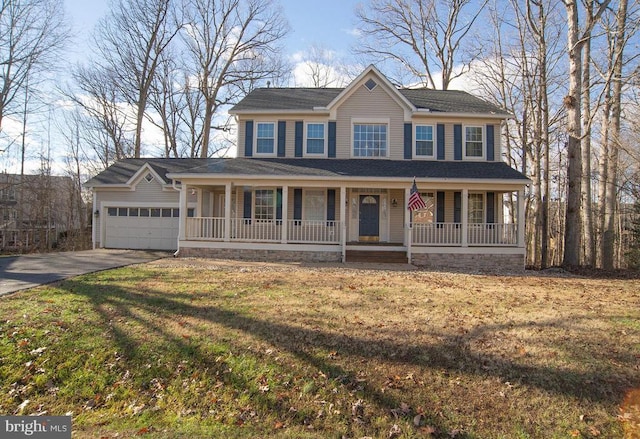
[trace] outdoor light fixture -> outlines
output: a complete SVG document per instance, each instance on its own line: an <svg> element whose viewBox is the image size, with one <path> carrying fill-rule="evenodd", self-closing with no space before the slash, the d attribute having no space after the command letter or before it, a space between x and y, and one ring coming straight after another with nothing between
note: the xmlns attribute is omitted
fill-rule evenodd
<svg viewBox="0 0 640 439"><path fill-rule="evenodd" d="M398 205L397 199L395 198L393 198L391 202L392 206L393 207L397 207Z"/></svg>
<svg viewBox="0 0 640 439"><path fill-rule="evenodd" d="M98 209L96 209L94 213L94 216L97 217L98 217L100 213Z"/></svg>

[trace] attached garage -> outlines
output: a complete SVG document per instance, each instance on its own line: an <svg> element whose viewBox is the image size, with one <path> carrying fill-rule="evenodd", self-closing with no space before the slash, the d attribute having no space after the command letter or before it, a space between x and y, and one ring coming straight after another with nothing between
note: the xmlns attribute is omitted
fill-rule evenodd
<svg viewBox="0 0 640 439"><path fill-rule="evenodd" d="M179 208L134 207L107 207L107 216L105 222L105 236L104 247L108 248L129 249L176 250L179 226Z"/></svg>

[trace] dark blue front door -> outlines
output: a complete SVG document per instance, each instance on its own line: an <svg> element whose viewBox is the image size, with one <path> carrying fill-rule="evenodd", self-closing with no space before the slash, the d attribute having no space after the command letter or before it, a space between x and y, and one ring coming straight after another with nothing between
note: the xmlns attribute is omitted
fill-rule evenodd
<svg viewBox="0 0 640 439"><path fill-rule="evenodd" d="M359 218L359 235L361 241L379 241L379 195L360 195Z"/></svg>

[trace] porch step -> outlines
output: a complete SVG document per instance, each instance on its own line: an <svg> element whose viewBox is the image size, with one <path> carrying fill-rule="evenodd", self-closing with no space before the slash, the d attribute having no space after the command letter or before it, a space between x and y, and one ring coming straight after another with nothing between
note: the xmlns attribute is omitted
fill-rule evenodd
<svg viewBox="0 0 640 439"><path fill-rule="evenodd" d="M394 251L374 250L370 251L364 250L346 250L346 262L357 262L380 263L398 263L407 264L408 262L406 251Z"/></svg>

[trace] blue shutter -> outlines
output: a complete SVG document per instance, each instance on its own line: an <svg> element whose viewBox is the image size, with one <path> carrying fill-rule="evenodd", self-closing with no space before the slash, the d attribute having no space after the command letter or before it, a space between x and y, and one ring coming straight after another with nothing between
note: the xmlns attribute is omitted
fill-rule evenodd
<svg viewBox="0 0 640 439"><path fill-rule="evenodd" d="M494 154L494 125L486 125L486 146L487 150L486 153L486 157L487 161L495 161Z"/></svg>
<svg viewBox="0 0 640 439"><path fill-rule="evenodd" d="M411 160L412 158L412 129L413 127L411 123L404 123L404 159Z"/></svg>
<svg viewBox="0 0 640 439"><path fill-rule="evenodd" d="M486 215L487 223L495 223L495 193L493 192L487 192L486 197L487 208Z"/></svg>
<svg viewBox="0 0 640 439"><path fill-rule="evenodd" d="M454 192L454 222L456 223L460 223L461 221L462 205L462 196L461 192Z"/></svg>
<svg viewBox="0 0 640 439"><path fill-rule="evenodd" d="M243 218L250 221L250 220L252 216L252 191L250 190L244 190L244 201Z"/></svg>
<svg viewBox="0 0 640 439"><path fill-rule="evenodd" d="M456 124L454 127L454 160L462 160L462 125Z"/></svg>
<svg viewBox="0 0 640 439"><path fill-rule="evenodd" d="M286 121L278 121L278 132L277 157L285 157L286 153L285 151L286 133Z"/></svg>
<svg viewBox="0 0 640 439"><path fill-rule="evenodd" d="M336 121L328 121L328 158L335 158L336 156Z"/></svg>
<svg viewBox="0 0 640 439"><path fill-rule="evenodd" d="M295 121L295 157L303 157L303 121Z"/></svg>
<svg viewBox="0 0 640 439"><path fill-rule="evenodd" d="M282 220L282 213L283 193L282 188L277 188L276 193L276 220Z"/></svg>
<svg viewBox="0 0 640 439"><path fill-rule="evenodd" d="M294 190L294 220L301 220L302 218L302 189L298 188Z"/></svg>
<svg viewBox="0 0 640 439"><path fill-rule="evenodd" d="M437 124L437 160L445 160L445 124Z"/></svg>
<svg viewBox="0 0 640 439"><path fill-rule="evenodd" d="M445 215L445 193L441 191L437 192L436 206L437 210L436 215L436 222L441 223L445 222L444 221Z"/></svg>
<svg viewBox="0 0 640 439"><path fill-rule="evenodd" d="M336 196L336 190L334 189L329 189L327 192L327 221L335 221Z"/></svg>
<svg viewBox="0 0 640 439"><path fill-rule="evenodd" d="M245 124L245 157L251 157L253 149L253 120L247 120Z"/></svg>

